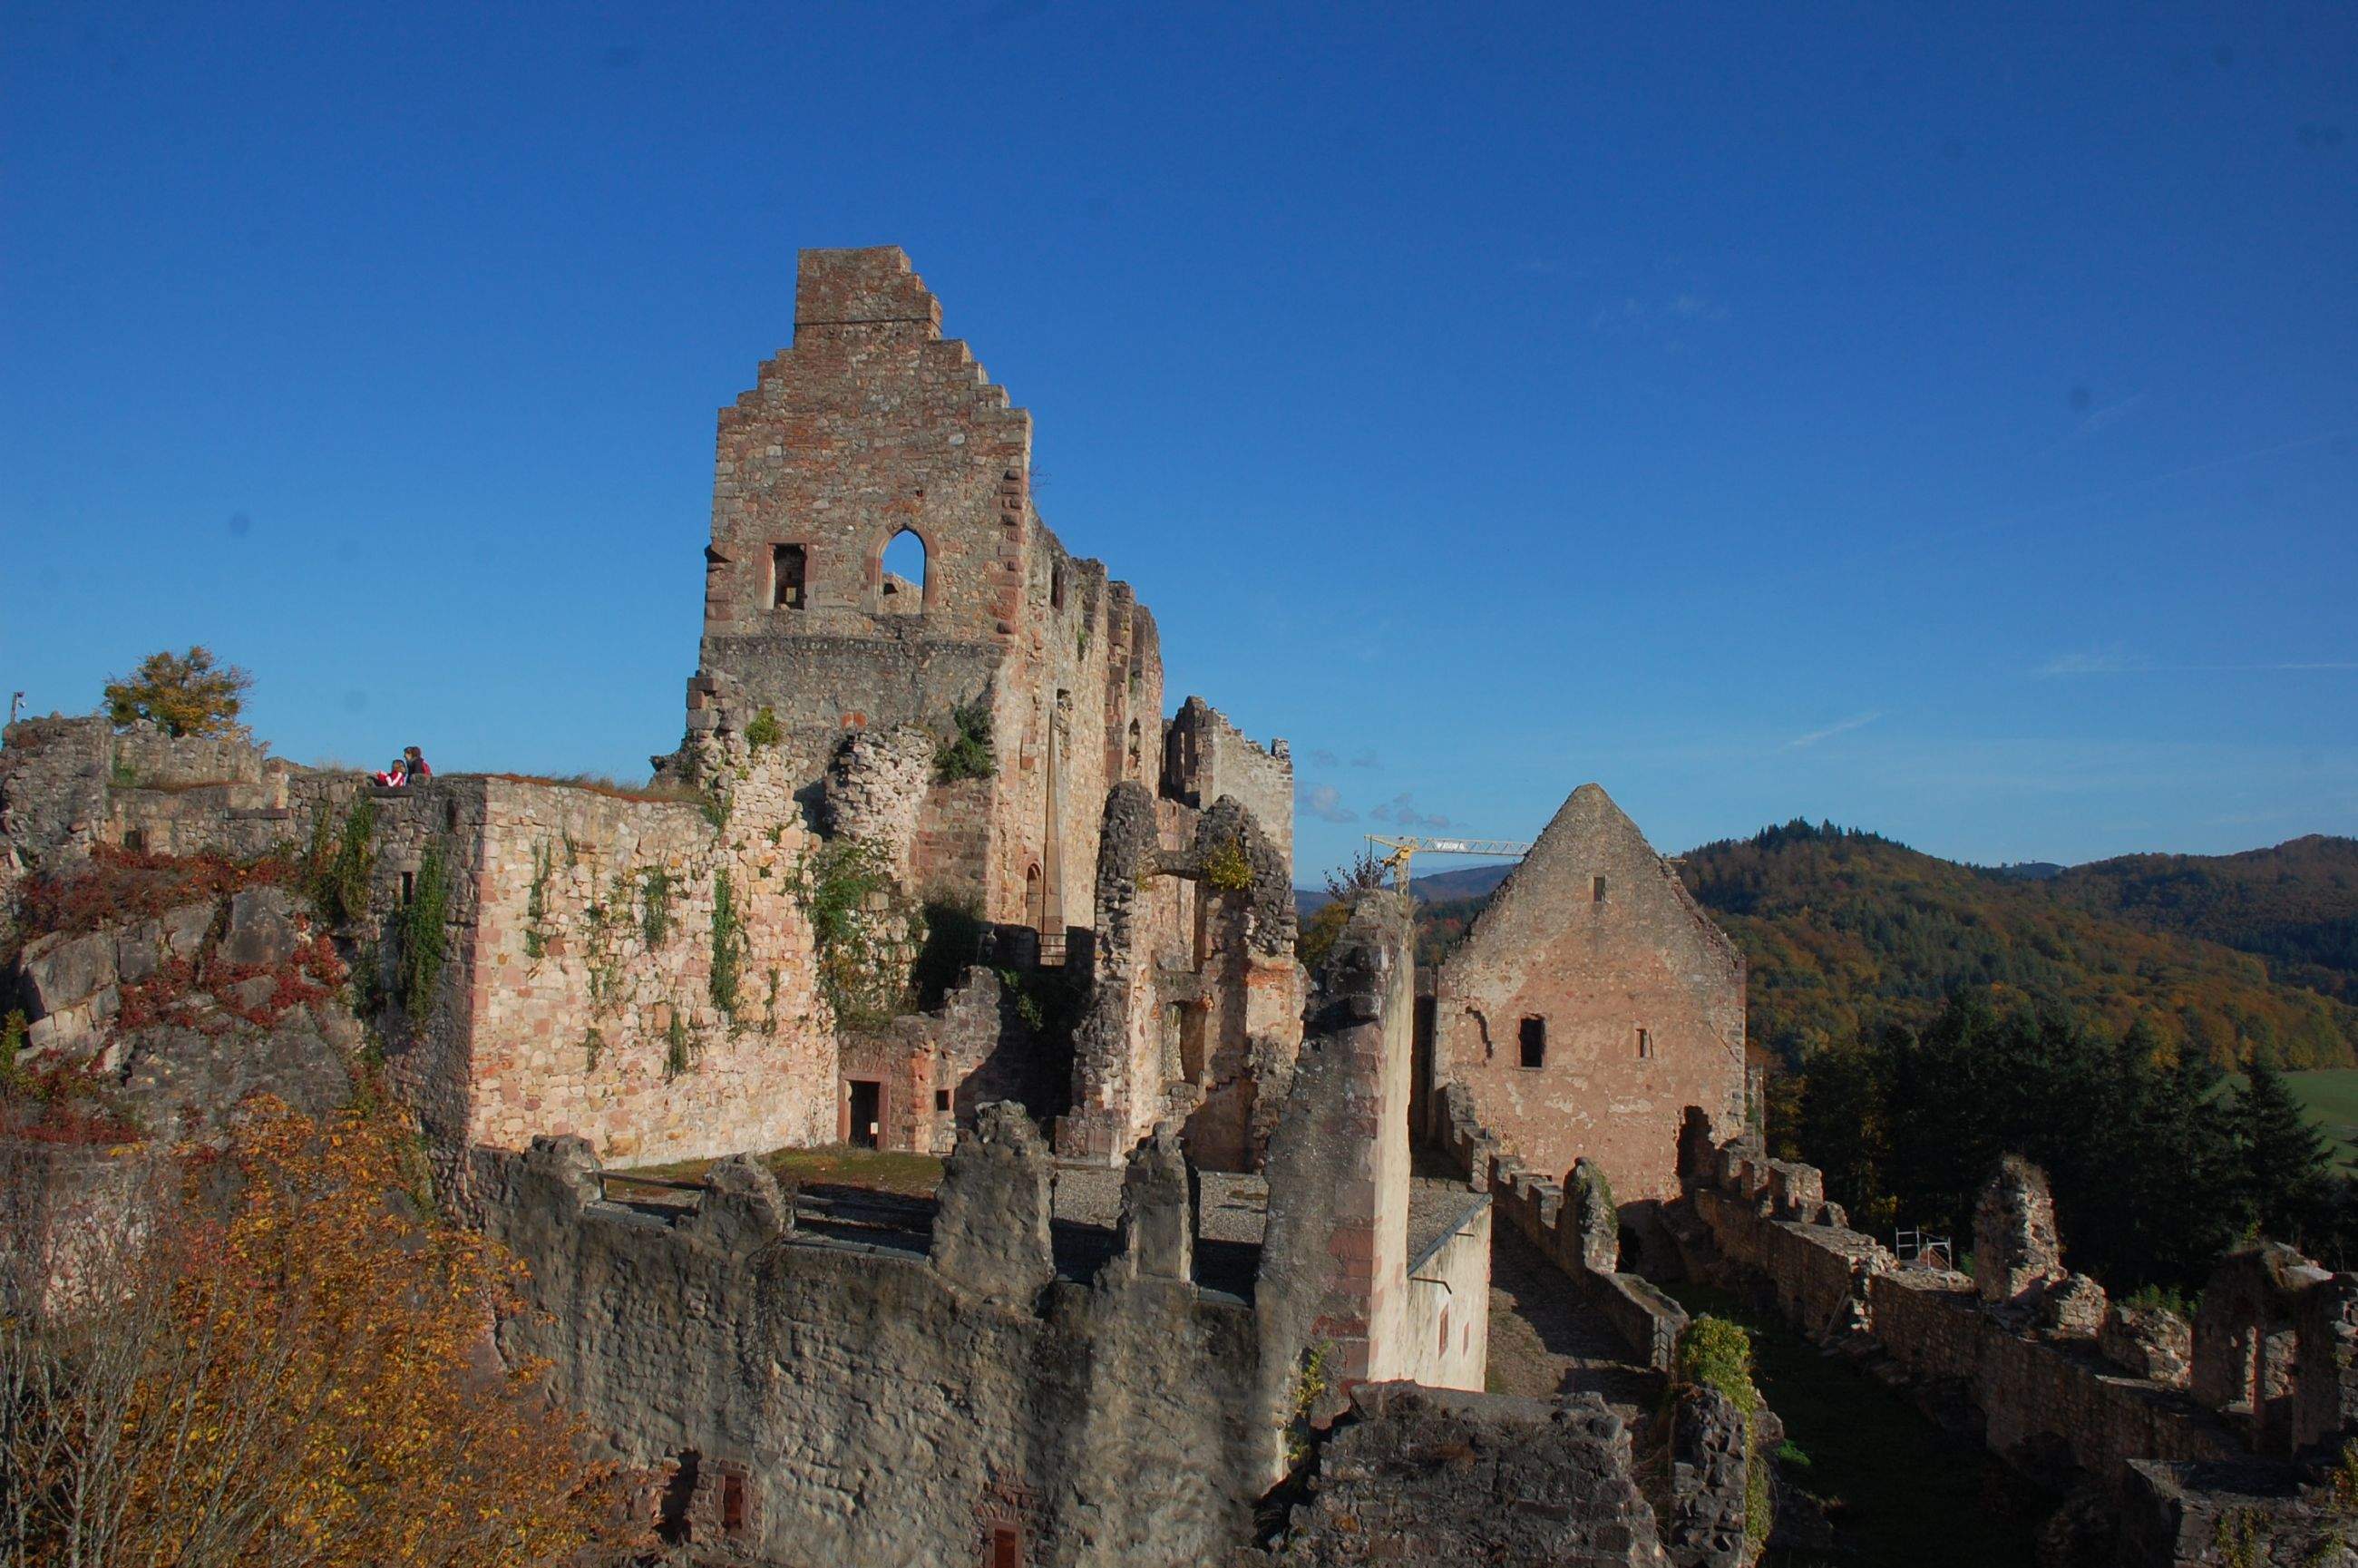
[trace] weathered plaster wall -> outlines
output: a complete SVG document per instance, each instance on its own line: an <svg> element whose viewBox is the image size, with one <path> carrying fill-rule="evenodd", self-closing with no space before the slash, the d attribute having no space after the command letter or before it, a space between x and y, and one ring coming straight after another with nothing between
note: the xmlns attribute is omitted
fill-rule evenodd
<svg viewBox="0 0 2358 1568"><path fill-rule="evenodd" d="M1485 1388L1490 1297L1489 1288L1492 1206L1487 1195L1471 1193L1462 1221L1408 1260L1406 1295L1401 1332L1403 1362L1397 1374L1401 1379L1430 1388L1480 1391Z"/></svg>
<svg viewBox="0 0 2358 1568"><path fill-rule="evenodd" d="M1576 789L1438 974L1435 989L1432 1085L1466 1084L1481 1120L1537 1171L1560 1177L1584 1155L1602 1166L1621 1202L1668 1198L1678 1191L1672 1153L1683 1108L1702 1105L1725 1125L1740 1125L1745 1108L1745 973L1741 956L1687 895L1674 873L1598 785ZM1542 1021L1545 1044L1541 1065L1522 1066L1520 1031L1524 1019Z"/></svg>

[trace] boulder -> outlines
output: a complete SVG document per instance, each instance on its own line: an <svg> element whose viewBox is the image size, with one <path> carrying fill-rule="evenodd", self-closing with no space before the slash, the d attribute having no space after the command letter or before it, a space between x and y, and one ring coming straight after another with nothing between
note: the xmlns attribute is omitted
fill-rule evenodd
<svg viewBox="0 0 2358 1568"><path fill-rule="evenodd" d="M2107 1316L2107 1297L2102 1286L2090 1276L2075 1272L2046 1288L2039 1299L2040 1325L2058 1336L2085 1338L2096 1338Z"/></svg>
<svg viewBox="0 0 2358 1568"><path fill-rule="evenodd" d="M210 901L178 906L166 913L159 921L161 936L169 957L194 961L201 951L216 914L216 905Z"/></svg>
<svg viewBox="0 0 2358 1568"><path fill-rule="evenodd" d="M292 958L302 940L293 899L282 889L265 886L242 890L232 898L228 928L220 946L222 957L230 963L244 966L269 967Z"/></svg>
<svg viewBox="0 0 2358 1568"><path fill-rule="evenodd" d="M75 935L54 935L38 939L26 948L20 966L24 988L33 1003L36 1018L68 1011L84 1004L117 981L116 942L111 931Z"/></svg>

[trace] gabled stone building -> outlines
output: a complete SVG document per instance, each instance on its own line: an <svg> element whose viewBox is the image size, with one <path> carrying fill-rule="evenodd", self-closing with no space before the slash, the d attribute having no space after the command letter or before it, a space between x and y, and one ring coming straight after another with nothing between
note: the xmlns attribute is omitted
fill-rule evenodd
<svg viewBox="0 0 2358 1568"><path fill-rule="evenodd" d="M1426 1105L1431 1115L1449 1083L1464 1085L1480 1120L1535 1170L1561 1178L1583 1157L1603 1170L1621 1203L1669 1199L1679 1191L1673 1152L1684 1107L1704 1107L1719 1125L1741 1125L1746 1111L1745 966L1741 954L1691 898L1675 872L1598 784L1575 789L1435 977Z"/></svg>

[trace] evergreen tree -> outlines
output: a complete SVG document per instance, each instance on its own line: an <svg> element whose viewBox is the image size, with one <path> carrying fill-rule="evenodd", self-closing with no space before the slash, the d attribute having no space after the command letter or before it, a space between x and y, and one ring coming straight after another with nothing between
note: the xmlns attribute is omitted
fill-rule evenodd
<svg viewBox="0 0 2358 1568"><path fill-rule="evenodd" d="M2309 1120L2267 1051L2254 1053L2244 1087L2234 1095L2229 1116L2241 1162L2244 1195L2264 1236L2304 1247L2324 1238L2331 1205L2334 1173L2326 1141Z"/></svg>

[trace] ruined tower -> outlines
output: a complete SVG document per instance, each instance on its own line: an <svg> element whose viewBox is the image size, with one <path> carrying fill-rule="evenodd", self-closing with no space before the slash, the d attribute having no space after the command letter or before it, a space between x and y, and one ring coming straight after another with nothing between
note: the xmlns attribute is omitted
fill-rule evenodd
<svg viewBox="0 0 2358 1568"><path fill-rule="evenodd" d="M1055 944L1067 925L1092 925L1097 831L1108 789L1161 766L1163 679L1154 622L1126 583L1111 581L1100 562L1071 557L1042 519L1032 496L1032 424L959 341L942 336L940 306L898 246L800 253L793 345L761 366L757 384L719 414L700 666L688 689L689 735L744 730L766 707L796 775L813 789L847 733L918 724L946 742L987 711L991 761L987 774L934 779L920 811L910 879L929 893L975 900L990 921L1032 925ZM907 535L923 552L914 574L886 570L886 552Z"/></svg>

